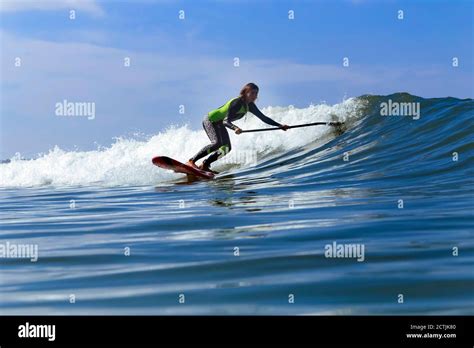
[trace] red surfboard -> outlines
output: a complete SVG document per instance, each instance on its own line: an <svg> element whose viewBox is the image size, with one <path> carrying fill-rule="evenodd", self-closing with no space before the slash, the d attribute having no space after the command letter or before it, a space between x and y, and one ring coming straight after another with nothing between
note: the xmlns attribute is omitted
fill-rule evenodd
<svg viewBox="0 0 474 348"><path fill-rule="evenodd" d="M157 156L152 159L152 163L161 168L171 170L178 173L182 173L193 176L201 178L210 179L214 178L215 174L205 171L189 166L171 158L164 156Z"/></svg>

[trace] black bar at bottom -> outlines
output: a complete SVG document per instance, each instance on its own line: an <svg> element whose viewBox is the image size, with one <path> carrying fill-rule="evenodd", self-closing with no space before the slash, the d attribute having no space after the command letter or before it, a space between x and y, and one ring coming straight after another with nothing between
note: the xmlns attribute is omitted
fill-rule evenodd
<svg viewBox="0 0 474 348"><path fill-rule="evenodd" d="M222 345L254 343L261 344L333 344L424 345L473 346L473 316L276 316L48 316L0 316L0 347L5 348L18 345L24 346L29 345L37 346L91 344L129 344L136 346L147 344L218 344ZM47 327L42 325L54 325L54 340L52 340L52 326ZM32 337L40 334L45 337ZM31 337L18 337L22 335Z"/></svg>

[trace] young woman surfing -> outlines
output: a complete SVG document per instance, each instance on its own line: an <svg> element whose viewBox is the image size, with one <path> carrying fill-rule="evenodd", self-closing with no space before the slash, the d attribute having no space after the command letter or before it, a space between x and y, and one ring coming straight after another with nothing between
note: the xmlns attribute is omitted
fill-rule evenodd
<svg viewBox="0 0 474 348"><path fill-rule="evenodd" d="M249 111L264 122L270 125L279 127L286 132L288 125L282 125L266 116L259 110L255 104L258 95L259 89L257 85L253 83L248 83L240 90L240 96L232 99L220 107L208 113L203 122L203 126L206 133L211 141L211 143L203 148L193 157L186 164L206 171L214 172L209 168L213 162L229 153L231 149L231 145L229 136L225 127L232 129L237 135L243 131L231 122L241 119ZM210 154L198 168L196 165L196 161Z"/></svg>

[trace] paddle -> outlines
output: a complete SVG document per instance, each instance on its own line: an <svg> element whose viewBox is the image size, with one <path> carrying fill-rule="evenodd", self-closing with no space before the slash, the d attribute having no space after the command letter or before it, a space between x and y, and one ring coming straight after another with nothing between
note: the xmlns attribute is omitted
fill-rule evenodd
<svg viewBox="0 0 474 348"><path fill-rule="evenodd" d="M341 126L345 123L341 122L316 122L314 123L301 124L297 125L289 126L288 129L292 128L296 128L312 126L320 125L335 126ZM242 130L241 134L242 133L256 132L267 131L280 130L282 129L278 127L274 127L275 128L250 129L252 130Z"/></svg>

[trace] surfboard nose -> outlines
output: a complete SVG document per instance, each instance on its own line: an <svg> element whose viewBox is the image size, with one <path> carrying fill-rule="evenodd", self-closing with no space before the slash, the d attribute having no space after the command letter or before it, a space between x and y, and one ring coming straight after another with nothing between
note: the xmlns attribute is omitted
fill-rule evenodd
<svg viewBox="0 0 474 348"><path fill-rule="evenodd" d="M173 165L173 161L171 158L164 156L157 156L153 158L152 159L152 163L156 165L160 164Z"/></svg>

